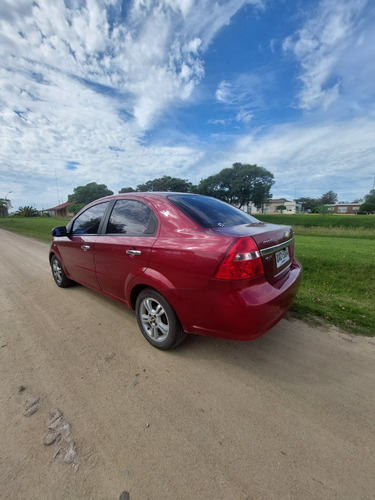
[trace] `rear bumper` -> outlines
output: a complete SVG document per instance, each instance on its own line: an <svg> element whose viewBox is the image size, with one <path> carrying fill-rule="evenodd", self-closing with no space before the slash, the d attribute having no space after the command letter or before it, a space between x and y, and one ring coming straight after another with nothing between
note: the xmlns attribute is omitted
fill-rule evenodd
<svg viewBox="0 0 375 500"><path fill-rule="evenodd" d="M236 282L212 279L207 287L199 293L191 290L170 290L167 298L175 309L185 331L201 335L219 337L236 340L252 340L264 334L280 321L290 308L297 293L301 279L302 271L301 265L294 259L289 273L279 281L272 285L263 278L251 281L245 288L243 282Z"/></svg>

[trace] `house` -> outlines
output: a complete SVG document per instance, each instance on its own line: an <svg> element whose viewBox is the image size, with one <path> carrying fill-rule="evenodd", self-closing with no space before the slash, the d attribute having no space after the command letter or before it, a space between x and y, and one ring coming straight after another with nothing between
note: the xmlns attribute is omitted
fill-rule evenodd
<svg viewBox="0 0 375 500"><path fill-rule="evenodd" d="M262 213L261 212L261 210L256 207L253 203L254 202L250 202L248 205L244 205L240 207L239 208L244 211L250 214Z"/></svg>
<svg viewBox="0 0 375 500"><path fill-rule="evenodd" d="M264 206L264 213L281 213L280 209L276 209L278 208L276 207L283 206L287 207L283 211L284 215L286 213L293 214L298 213L300 210L300 205L298 204L294 201L288 201L288 200L284 198L279 198L281 199L270 199Z"/></svg>
<svg viewBox="0 0 375 500"><path fill-rule="evenodd" d="M66 217L70 217L74 215L74 213L70 212L68 207L75 204L77 202L73 201L75 202L67 202L51 208L42 211L48 213L53 216Z"/></svg>
<svg viewBox="0 0 375 500"><path fill-rule="evenodd" d="M361 203L340 203L336 204L330 204L324 205L328 212L332 213L341 214L356 214L358 213L360 209Z"/></svg>

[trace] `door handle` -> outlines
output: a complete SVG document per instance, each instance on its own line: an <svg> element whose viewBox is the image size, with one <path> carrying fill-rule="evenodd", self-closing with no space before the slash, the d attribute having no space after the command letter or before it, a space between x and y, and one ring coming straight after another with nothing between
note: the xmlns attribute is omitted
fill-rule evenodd
<svg viewBox="0 0 375 500"><path fill-rule="evenodd" d="M142 252L138 250L136 250L128 249L127 251L126 249L126 253L131 256L134 256L141 255Z"/></svg>
<svg viewBox="0 0 375 500"><path fill-rule="evenodd" d="M81 248L83 251L87 251L91 248L90 245L81 245Z"/></svg>

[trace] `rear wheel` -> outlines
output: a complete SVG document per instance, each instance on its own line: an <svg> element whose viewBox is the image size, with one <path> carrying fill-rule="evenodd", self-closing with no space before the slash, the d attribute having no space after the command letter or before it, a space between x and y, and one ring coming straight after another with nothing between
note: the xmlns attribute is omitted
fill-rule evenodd
<svg viewBox="0 0 375 500"><path fill-rule="evenodd" d="M165 350L177 346L186 336L176 315L173 309L167 300L159 293L155 290L150 288L145 288L138 296L136 302L136 316L139 327L146 340L156 347Z"/></svg>
<svg viewBox="0 0 375 500"><path fill-rule="evenodd" d="M71 286L73 282L68 278L67 277L63 268L60 261L59 260L56 255L53 255L51 259L51 266L53 277L55 282L59 287L64 288Z"/></svg>

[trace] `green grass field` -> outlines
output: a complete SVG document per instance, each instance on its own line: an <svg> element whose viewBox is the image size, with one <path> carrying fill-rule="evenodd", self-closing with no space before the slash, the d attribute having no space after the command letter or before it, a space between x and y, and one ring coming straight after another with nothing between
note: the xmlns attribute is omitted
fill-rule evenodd
<svg viewBox="0 0 375 500"><path fill-rule="evenodd" d="M0 218L0 228L4 229L26 236L35 238L45 242L50 242L52 238L51 231L54 227L59 226L66 225L71 218L51 217L37 217L33 218L17 217L7 217L5 218Z"/></svg>
<svg viewBox="0 0 375 500"><path fill-rule="evenodd" d="M307 215L278 215L261 215L256 217L267 222L291 225L295 231L296 239L295 252L303 267L303 277L302 284L291 311L292 315L305 320L336 326L348 332L370 336L375 336L375 216ZM51 231L53 227L66 224L69 219L55 218L34 218L30 219L10 217L0 219L0 227L12 231L47 242L51 240Z"/></svg>
<svg viewBox="0 0 375 500"><path fill-rule="evenodd" d="M312 227L339 228L344 228L353 229L357 228L375 230L375 216L371 215L340 215L332 214L328 215L312 214L254 214L255 217L265 222L270 222L274 223L305 227L308 228Z"/></svg>
<svg viewBox="0 0 375 500"><path fill-rule="evenodd" d="M337 326L349 332L371 336L375 336L375 216L315 215L263 214L256 217L265 222L292 225L296 236L295 253L303 267L303 279L301 287L290 312L299 318L315 320Z"/></svg>
<svg viewBox="0 0 375 500"><path fill-rule="evenodd" d="M338 236L307 234L300 235L296 233L296 256L303 265L303 282L291 311L302 318L308 315L318 317L347 331L371 336L375 335L375 270L374 260L375 250L375 238L349 238L344 235Z"/></svg>

